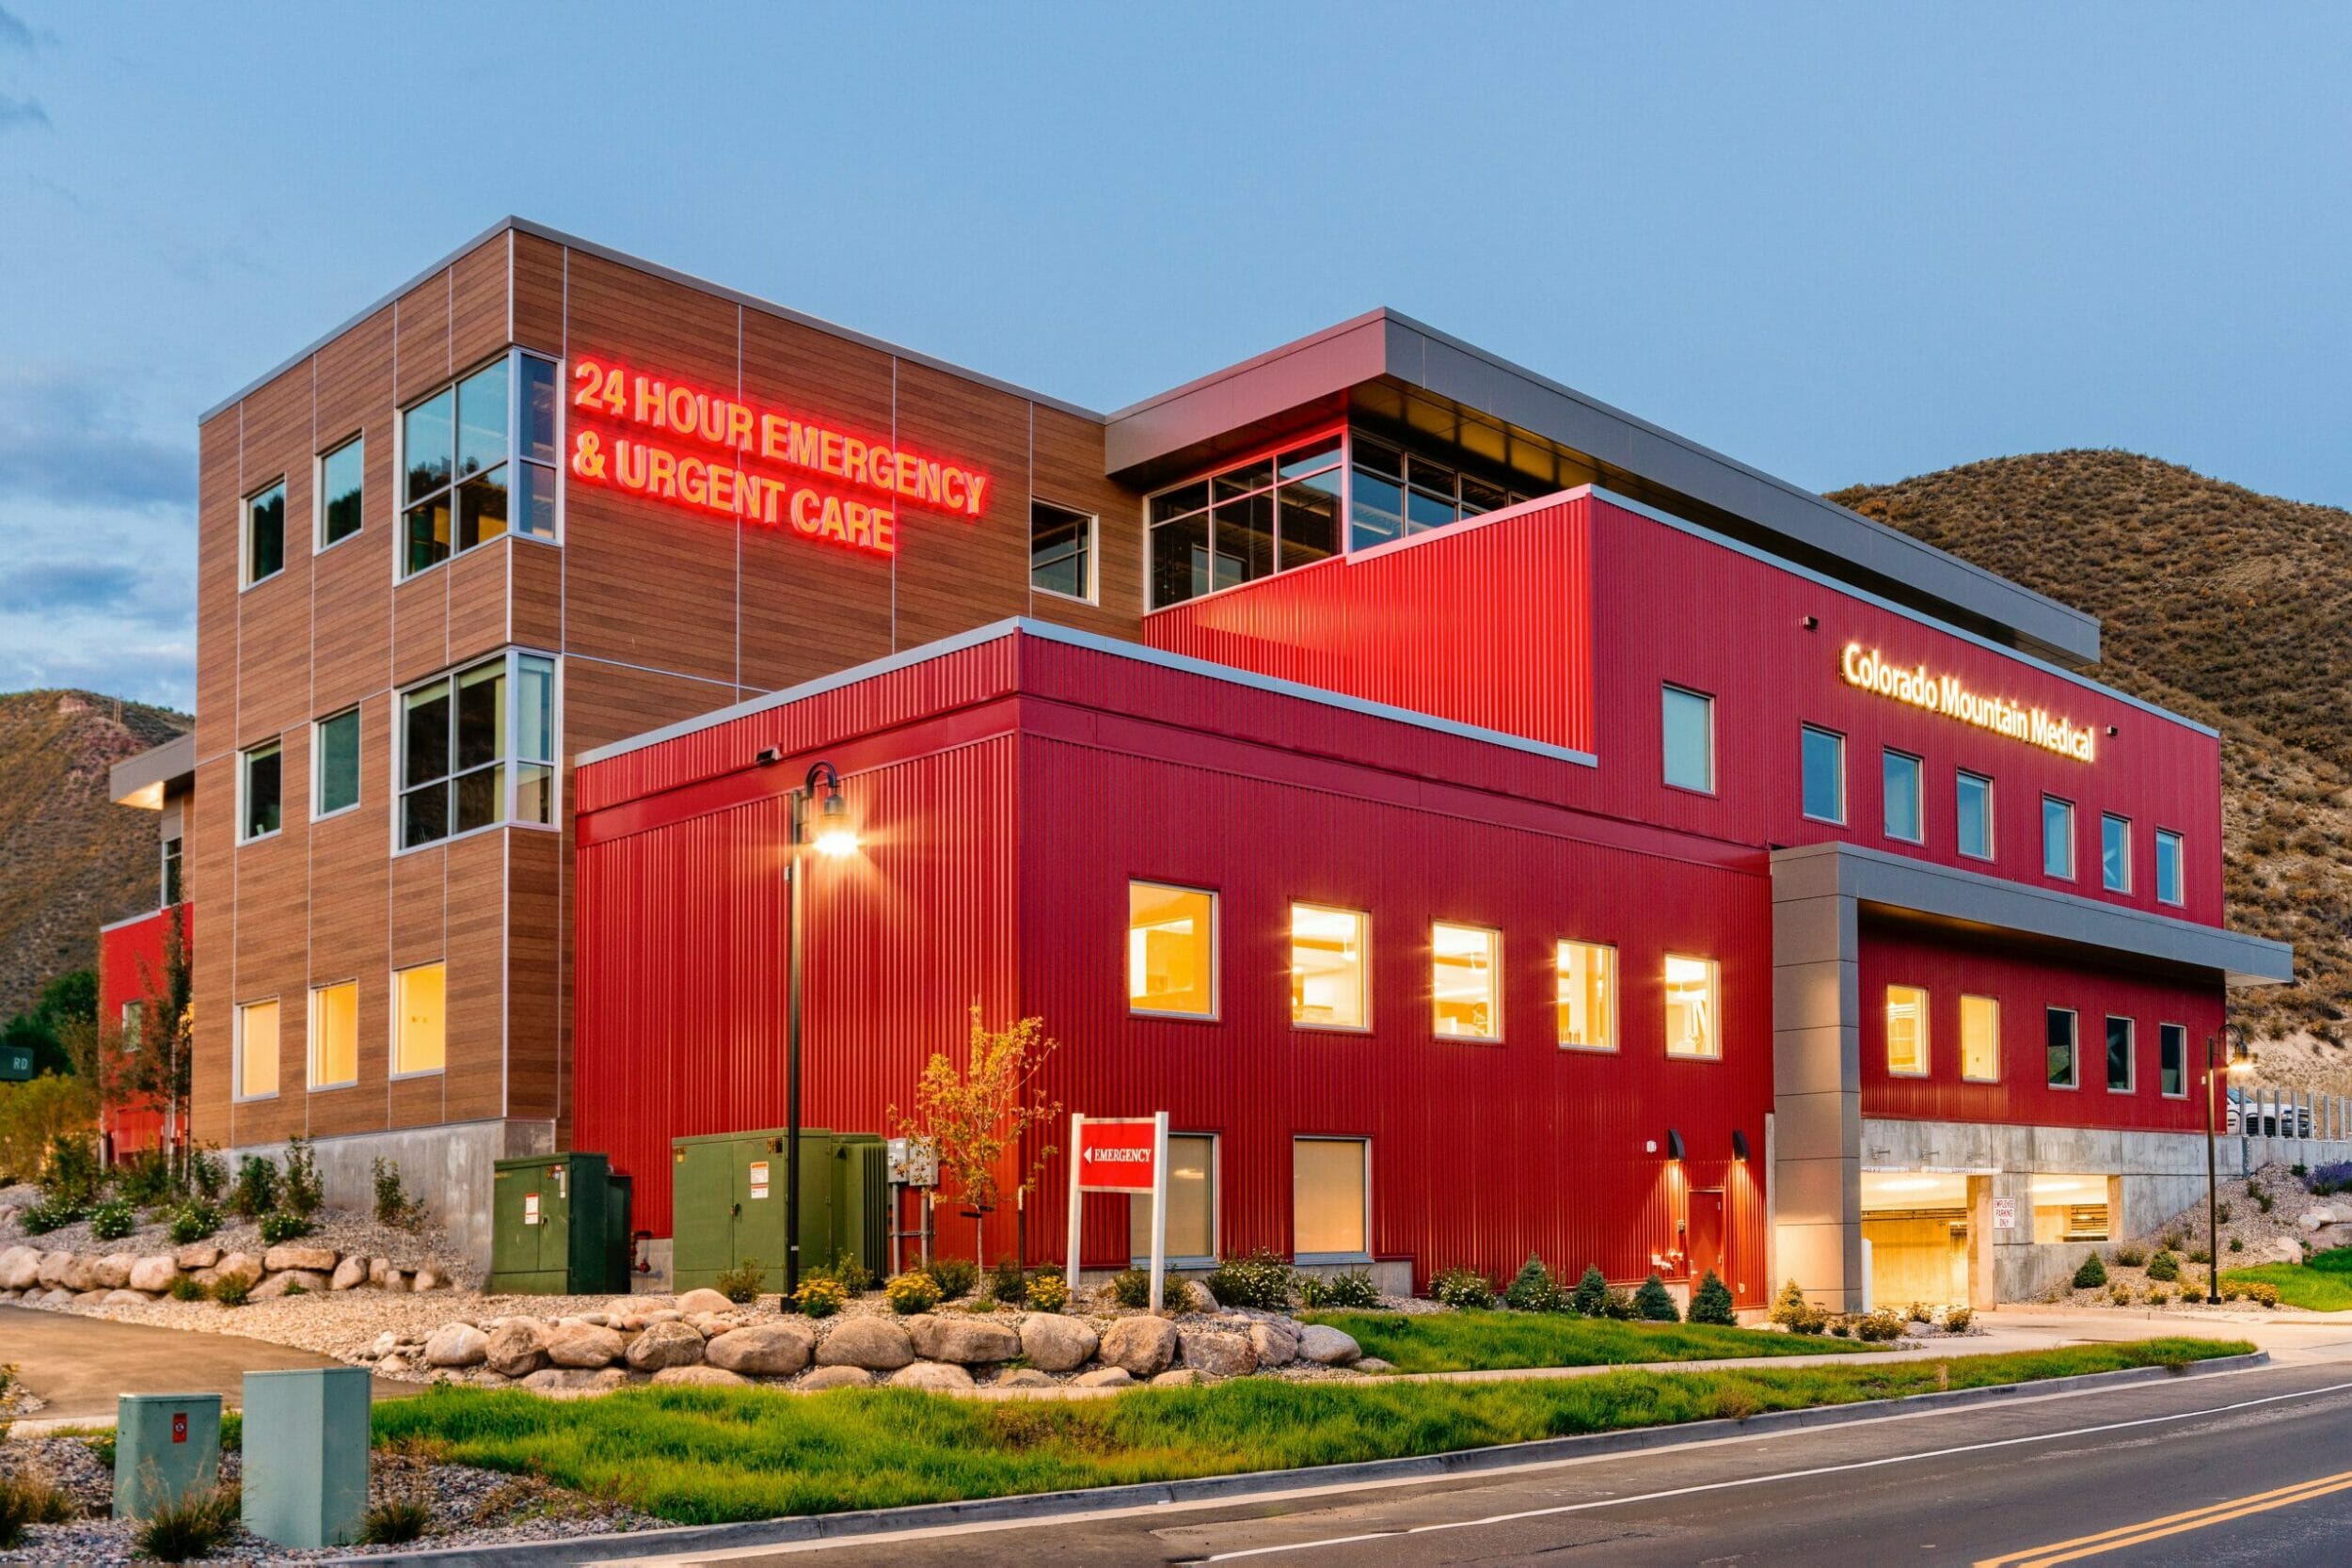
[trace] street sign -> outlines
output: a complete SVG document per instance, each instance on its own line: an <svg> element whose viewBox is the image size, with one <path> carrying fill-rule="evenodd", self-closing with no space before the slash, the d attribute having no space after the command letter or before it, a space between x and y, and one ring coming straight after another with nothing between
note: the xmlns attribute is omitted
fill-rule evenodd
<svg viewBox="0 0 2352 1568"><path fill-rule="evenodd" d="M1994 1228L1997 1230L2014 1230L2017 1227L2016 1200L2012 1197L1994 1197L1992 1201Z"/></svg>
<svg viewBox="0 0 2352 1568"><path fill-rule="evenodd" d="M1073 1296L1078 1286L1084 1194L1090 1192L1150 1196L1152 1214L1149 1307L1156 1313L1163 1306L1166 1247L1168 1114L1162 1111L1148 1118L1089 1118L1074 1113L1072 1117L1066 1284Z"/></svg>
<svg viewBox="0 0 2352 1568"><path fill-rule="evenodd" d="M30 1045L0 1045L0 1082L29 1082L34 1077L34 1052Z"/></svg>

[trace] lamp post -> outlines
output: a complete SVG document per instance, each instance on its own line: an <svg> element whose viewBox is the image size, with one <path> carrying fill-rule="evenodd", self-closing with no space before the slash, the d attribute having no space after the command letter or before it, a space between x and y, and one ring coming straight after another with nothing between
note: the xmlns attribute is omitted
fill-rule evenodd
<svg viewBox="0 0 2352 1568"><path fill-rule="evenodd" d="M2209 1032L2207 1038L2205 1081L2208 1117L2208 1286L2206 1301L2209 1306L2221 1304L2217 1285L2219 1256L2217 1238L2217 1078L2239 1071L2243 1061L2243 1048L2233 1036L2227 1066L2217 1071L2215 1056L2216 1036ZM2233 1032L2225 1024L2225 1032Z"/></svg>
<svg viewBox="0 0 2352 1568"><path fill-rule="evenodd" d="M832 763L821 759L811 766L803 786L789 795L789 842L786 870L788 892L788 964L787 1094L787 1251L784 1291L788 1297L800 1284L802 1081L803 1024L804 910L802 848L812 844L819 853L834 859L854 851L859 842L842 793L840 774ZM815 823L810 823L808 806L821 785Z"/></svg>

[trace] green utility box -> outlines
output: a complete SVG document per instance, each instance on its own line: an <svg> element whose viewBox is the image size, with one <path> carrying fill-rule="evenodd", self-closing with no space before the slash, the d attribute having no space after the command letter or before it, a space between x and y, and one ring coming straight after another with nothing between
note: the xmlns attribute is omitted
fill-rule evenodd
<svg viewBox="0 0 2352 1568"><path fill-rule="evenodd" d="M315 1548L357 1541L369 1497L371 1375L362 1367L246 1372L243 1378L243 1431L242 1523L254 1534L290 1548Z"/></svg>
<svg viewBox="0 0 2352 1568"><path fill-rule="evenodd" d="M759 1131L674 1139L674 1223L673 1288L679 1291L713 1286L721 1273L755 1260L767 1271L767 1284L781 1288L787 1258L784 1130ZM802 1129L802 1257L804 1270L845 1259L881 1273L886 1258L887 1177L885 1146L878 1134Z"/></svg>
<svg viewBox="0 0 2352 1568"><path fill-rule="evenodd" d="M493 1266L489 1288L494 1292L578 1294L626 1293L629 1289L631 1179L612 1172L603 1154L575 1152L496 1161L493 1188Z"/></svg>
<svg viewBox="0 0 2352 1568"><path fill-rule="evenodd" d="M179 1502L217 1483L219 1475L219 1438L222 1400L217 1394L126 1394L119 1396L113 1510L115 1518L146 1518L160 1504Z"/></svg>

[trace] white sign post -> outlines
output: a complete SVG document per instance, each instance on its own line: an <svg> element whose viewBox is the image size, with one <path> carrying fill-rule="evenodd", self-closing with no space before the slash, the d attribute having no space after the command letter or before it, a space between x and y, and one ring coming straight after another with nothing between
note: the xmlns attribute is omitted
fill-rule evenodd
<svg viewBox="0 0 2352 1568"><path fill-rule="evenodd" d="M1089 1192L1150 1196L1152 1205L1152 1234L1150 1272L1150 1308L1156 1313L1163 1306L1166 1256L1166 1224L1168 1114L1162 1111L1148 1118L1089 1118L1073 1112L1071 1124L1069 1216L1066 1282L1073 1297L1078 1288L1083 1194Z"/></svg>

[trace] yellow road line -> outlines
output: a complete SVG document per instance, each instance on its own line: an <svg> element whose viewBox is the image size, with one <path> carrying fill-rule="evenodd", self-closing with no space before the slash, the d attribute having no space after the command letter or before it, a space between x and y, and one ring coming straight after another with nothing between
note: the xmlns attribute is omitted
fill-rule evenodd
<svg viewBox="0 0 2352 1568"><path fill-rule="evenodd" d="M1974 1568L2046 1568L2309 1500L2352 1488L2352 1470L2300 1482L2080 1537L1979 1560Z"/></svg>

